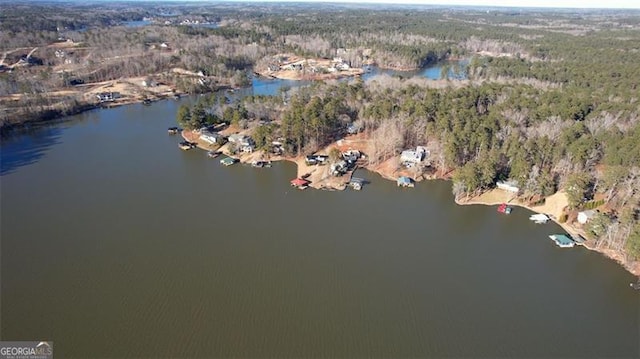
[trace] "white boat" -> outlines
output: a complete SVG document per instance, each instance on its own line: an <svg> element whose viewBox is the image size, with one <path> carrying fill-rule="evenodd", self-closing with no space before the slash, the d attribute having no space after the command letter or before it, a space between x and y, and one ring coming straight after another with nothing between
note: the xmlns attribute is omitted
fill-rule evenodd
<svg viewBox="0 0 640 359"><path fill-rule="evenodd" d="M531 215L529 219L532 221L533 221L538 224L542 224L547 222L550 218L547 215L543 214L533 214L535 215Z"/></svg>

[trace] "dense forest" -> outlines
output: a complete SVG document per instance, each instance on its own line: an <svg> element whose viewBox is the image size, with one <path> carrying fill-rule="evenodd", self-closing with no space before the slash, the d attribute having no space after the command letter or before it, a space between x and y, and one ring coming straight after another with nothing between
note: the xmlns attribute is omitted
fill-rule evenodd
<svg viewBox="0 0 640 359"><path fill-rule="evenodd" d="M453 173L455 196L469 196L494 187L497 180L516 180L523 190L522 197L534 203L562 189L567 193L572 211L597 207L599 212L585 230L594 247L622 252L628 261L640 259L640 20L639 12L591 11L521 11L505 9L476 10L398 6L383 9L372 5L328 5L321 8L303 4L175 5L132 7L120 12L117 7L99 7L86 17L78 16L82 7L37 18L37 31L27 31L17 16L25 7L12 7L2 14L0 50L45 45L63 35L93 50L77 54L87 65L70 74L58 76L48 67L33 66L25 70L32 76L17 71L0 73L0 97L22 92L41 93L50 88L66 87L71 76L84 82L161 73L177 67L212 77L214 86L199 88L191 82L180 85L189 92L214 90L220 84L243 86L257 68L267 65L270 57L282 53L325 58L340 56L356 68L367 62L394 69L417 69L442 60L466 59L465 78L432 81L381 76L366 82L359 80L325 83L294 89L273 97L253 96L230 102L219 92L201 98L194 106L182 106L176 116L183 127L194 128L225 121L252 128L257 145L265 147L275 139L284 138L289 155L309 154L344 136L348 125L356 123L375 144L368 154L370 162L383 161L414 145L427 145L431 152L432 166L442 173ZM216 28L179 25L183 19L217 22ZM146 27L117 26L123 21L144 19L152 19ZM150 45L168 42L173 50L165 54Z"/></svg>

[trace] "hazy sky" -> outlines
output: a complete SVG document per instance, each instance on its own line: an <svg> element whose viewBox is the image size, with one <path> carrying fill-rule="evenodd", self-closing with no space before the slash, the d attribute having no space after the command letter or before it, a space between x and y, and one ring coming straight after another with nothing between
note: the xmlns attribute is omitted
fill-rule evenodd
<svg viewBox="0 0 640 359"><path fill-rule="evenodd" d="M627 8L640 9L640 0L518 0L423 0L329 0L284 0L287 1L324 2L340 2L363 3L381 3L404 4L427 4L452 5L498 6L521 7L553 7L576 8ZM279 0L269 0L273 2Z"/></svg>

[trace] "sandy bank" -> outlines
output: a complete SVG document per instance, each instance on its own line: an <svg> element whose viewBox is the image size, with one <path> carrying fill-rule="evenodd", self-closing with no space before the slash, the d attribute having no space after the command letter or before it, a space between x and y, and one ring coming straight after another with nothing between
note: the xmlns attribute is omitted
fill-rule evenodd
<svg viewBox="0 0 640 359"><path fill-rule="evenodd" d="M512 206L524 208L534 212L548 215L552 221L562 227L564 231L573 236L580 236L587 238L583 229L577 225L567 222L562 223L559 221L568 205L568 200L565 192L560 191L546 198L544 204L539 206L531 206L515 198L513 194L499 189L492 189L477 196L455 200L458 205L498 205L502 203L507 203ZM636 276L640 276L640 262L631 262L625 259L621 253L613 250L595 247L593 243L587 240L584 244L585 248L602 254L611 259L616 261L628 271Z"/></svg>

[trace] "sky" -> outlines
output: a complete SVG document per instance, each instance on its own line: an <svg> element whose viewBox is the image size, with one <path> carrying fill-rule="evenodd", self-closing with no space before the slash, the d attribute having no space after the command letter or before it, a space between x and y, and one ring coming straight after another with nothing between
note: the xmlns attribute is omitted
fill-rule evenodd
<svg viewBox="0 0 640 359"><path fill-rule="evenodd" d="M396 0L306 0L286 0L284 1L316 2L353 3L381 3L404 4L452 5L490 6L527 7L544 7L567 8L619 8L640 9L640 0ZM281 0L269 0L272 1L283 1Z"/></svg>

